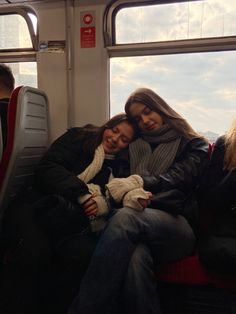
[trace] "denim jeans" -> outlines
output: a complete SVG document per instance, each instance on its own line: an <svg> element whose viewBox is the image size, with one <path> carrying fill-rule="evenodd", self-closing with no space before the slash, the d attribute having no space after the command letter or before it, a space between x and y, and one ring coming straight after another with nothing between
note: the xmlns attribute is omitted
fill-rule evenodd
<svg viewBox="0 0 236 314"><path fill-rule="evenodd" d="M195 236L190 226L184 217L180 216L174 216L163 211L147 208L142 213L130 208L122 208L111 218L99 241L87 271L82 281L79 292L69 309L68 314L115 314L113 313L157 314L161 313L159 303L154 270L156 263L161 263L179 259L191 254L195 246Z"/></svg>

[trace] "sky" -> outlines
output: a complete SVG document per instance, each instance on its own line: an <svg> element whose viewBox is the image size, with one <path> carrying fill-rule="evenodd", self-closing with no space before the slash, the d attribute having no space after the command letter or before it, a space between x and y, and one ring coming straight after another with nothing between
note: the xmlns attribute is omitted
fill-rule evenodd
<svg viewBox="0 0 236 314"><path fill-rule="evenodd" d="M123 111L124 104L130 93L138 87L147 87L153 89L163 98L193 126L195 130L202 132L213 132L219 135L223 134L229 127L236 114L236 51L226 51L224 52L199 53L135 57L114 58L110 59L111 69L111 115ZM198 38L236 35L236 0L205 0L185 3L178 3L165 5L147 6L142 9L138 8L127 8L120 11L117 16L116 23L117 31L116 35L117 43L128 43L170 40L179 39Z"/></svg>

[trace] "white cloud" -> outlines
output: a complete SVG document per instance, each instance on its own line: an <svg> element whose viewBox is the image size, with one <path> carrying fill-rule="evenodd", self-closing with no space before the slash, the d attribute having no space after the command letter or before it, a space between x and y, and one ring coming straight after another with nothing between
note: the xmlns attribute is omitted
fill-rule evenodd
<svg viewBox="0 0 236 314"><path fill-rule="evenodd" d="M187 54L116 58L111 59L111 109L112 114L122 111L125 102L130 93L138 87L145 86L154 90L189 121L196 130L211 131L221 134L229 127L231 119L236 117L236 91L235 87L236 81L236 52L232 51L222 52ZM121 42L132 42L152 40L160 40L207 36L229 35L236 34L236 0L206 0L183 3L179 3L157 6L146 6L145 10L140 8L124 9L117 23L119 30L117 36Z"/></svg>
<svg viewBox="0 0 236 314"><path fill-rule="evenodd" d="M235 108L236 106L236 89L234 88L223 88L222 90L216 91L216 95L218 95L222 97L223 99L228 100L233 100L235 103Z"/></svg>

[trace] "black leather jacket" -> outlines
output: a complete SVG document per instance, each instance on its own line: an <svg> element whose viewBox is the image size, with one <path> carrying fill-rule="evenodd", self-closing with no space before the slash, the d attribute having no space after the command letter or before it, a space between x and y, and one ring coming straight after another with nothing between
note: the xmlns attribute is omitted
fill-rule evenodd
<svg viewBox="0 0 236 314"><path fill-rule="evenodd" d="M196 225L198 217L198 210L195 195L195 193L199 185L201 177L209 161L209 144L201 138L196 138L189 140L182 138L176 157L171 167L164 173L157 177L153 176L143 177L144 183L144 189L153 192L153 198L150 207L166 211L170 213L178 215L179 214L184 216L192 226Z"/></svg>

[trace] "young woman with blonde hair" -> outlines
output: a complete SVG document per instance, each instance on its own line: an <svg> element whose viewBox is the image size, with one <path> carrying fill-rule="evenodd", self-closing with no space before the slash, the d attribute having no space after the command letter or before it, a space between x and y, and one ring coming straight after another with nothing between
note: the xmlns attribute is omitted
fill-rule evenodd
<svg viewBox="0 0 236 314"><path fill-rule="evenodd" d="M235 119L226 133L218 138L214 145L213 151L210 164L203 178L201 204L202 202L203 211L208 211L209 215L209 224L205 234L204 234L200 243L200 257L203 263L212 270L215 270L222 273L235 273L236 255L236 119Z"/></svg>
<svg viewBox="0 0 236 314"><path fill-rule="evenodd" d="M224 168L228 170L230 170L236 167L236 119L235 119L232 124L230 128L226 133L225 138L225 147L224 164Z"/></svg>

